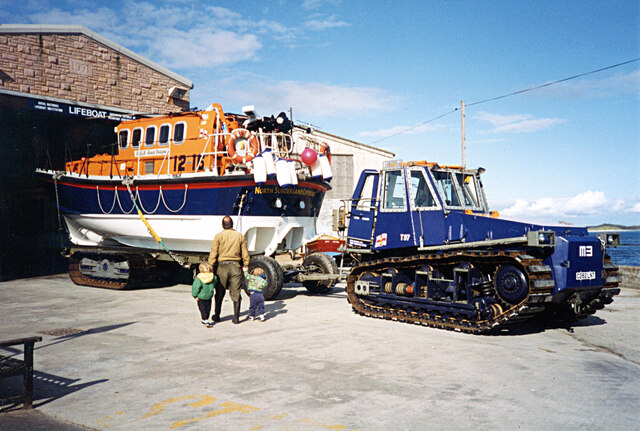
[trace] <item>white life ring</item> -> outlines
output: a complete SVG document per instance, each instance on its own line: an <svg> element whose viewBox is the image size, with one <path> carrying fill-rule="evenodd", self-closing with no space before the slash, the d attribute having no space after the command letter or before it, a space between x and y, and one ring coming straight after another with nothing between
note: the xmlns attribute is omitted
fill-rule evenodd
<svg viewBox="0 0 640 431"><path fill-rule="evenodd" d="M245 163L252 160L259 152L259 143L257 138L251 131L240 128L232 131L227 143L227 151L230 158L238 163Z"/></svg>

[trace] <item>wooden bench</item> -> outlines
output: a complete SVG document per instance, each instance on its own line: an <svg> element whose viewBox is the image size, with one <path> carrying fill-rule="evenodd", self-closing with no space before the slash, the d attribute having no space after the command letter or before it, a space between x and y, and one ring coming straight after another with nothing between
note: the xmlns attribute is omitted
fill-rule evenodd
<svg viewBox="0 0 640 431"><path fill-rule="evenodd" d="M33 359L34 343L42 341L42 337L38 336L0 341L0 347L12 346L22 344L24 345L24 359L20 360L8 356L0 355L0 379L7 377L23 376L24 382L24 391L22 396L18 396L0 399L2 405L5 401L10 402L18 402L22 401L25 409L32 408L33 394Z"/></svg>

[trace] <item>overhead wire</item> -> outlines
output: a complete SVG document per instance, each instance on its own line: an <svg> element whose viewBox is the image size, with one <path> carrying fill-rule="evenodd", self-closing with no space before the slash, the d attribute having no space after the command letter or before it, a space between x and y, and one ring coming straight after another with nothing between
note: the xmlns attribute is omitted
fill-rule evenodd
<svg viewBox="0 0 640 431"><path fill-rule="evenodd" d="M407 132L421 126L437 120L458 111L457 107L448 112L438 116L431 119L415 125L401 131L372 142L369 144L374 144L381 141Z"/></svg>
<svg viewBox="0 0 640 431"><path fill-rule="evenodd" d="M635 58L624 62L583 73L539 85L516 91L506 94L470 103L466 103L465 106L468 107L501 99L550 86L585 76L593 74L618 67L635 62L640 61L640 58ZM395 133L372 142L369 144L374 144L390 138L396 136L406 133L411 130L449 115L459 110L457 108L438 116Z"/></svg>
<svg viewBox="0 0 640 431"><path fill-rule="evenodd" d="M531 91L546 87L567 81L574 79L603 71L614 68L634 62L640 61L640 58L636 58L631 60L620 63L595 70L588 72L583 73L569 77L554 81L528 88L503 95L479 101L465 104L466 107L472 106L488 102Z"/></svg>

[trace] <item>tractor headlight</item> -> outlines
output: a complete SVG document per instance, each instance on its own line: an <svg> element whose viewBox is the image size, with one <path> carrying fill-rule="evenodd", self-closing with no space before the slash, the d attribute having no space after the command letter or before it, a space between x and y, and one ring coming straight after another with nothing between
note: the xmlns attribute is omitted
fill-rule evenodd
<svg viewBox="0 0 640 431"><path fill-rule="evenodd" d="M527 244L530 246L542 246L551 247L555 245L555 232L551 231L530 231L527 235Z"/></svg>
<svg viewBox="0 0 640 431"><path fill-rule="evenodd" d="M605 248L610 247L614 248L620 246L620 233L613 233L606 232L602 233L595 234L600 240Z"/></svg>

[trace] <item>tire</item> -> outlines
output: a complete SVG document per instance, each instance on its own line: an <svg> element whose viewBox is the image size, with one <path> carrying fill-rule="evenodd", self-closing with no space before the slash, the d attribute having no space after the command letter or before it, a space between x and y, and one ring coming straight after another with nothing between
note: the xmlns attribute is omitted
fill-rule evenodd
<svg viewBox="0 0 640 431"><path fill-rule="evenodd" d="M520 303L528 296L529 288L527 280L523 272L515 266L509 265L505 265L499 269L495 277L495 284L496 290L501 298L506 302L514 305Z"/></svg>
<svg viewBox="0 0 640 431"><path fill-rule="evenodd" d="M318 274L338 274L338 268L335 260L326 254L321 252L317 252L309 255L303 260L303 267L309 271L307 272ZM303 282L304 287L312 294L324 294L329 292L333 288L334 282L331 280L321 281L309 280Z"/></svg>
<svg viewBox="0 0 640 431"><path fill-rule="evenodd" d="M265 300L271 300L276 298L282 289L283 285L283 272L281 267L276 260L270 257L262 255L258 255L251 258L248 268L248 273L253 274L256 269L261 269L266 274L267 286L264 288L263 293Z"/></svg>

